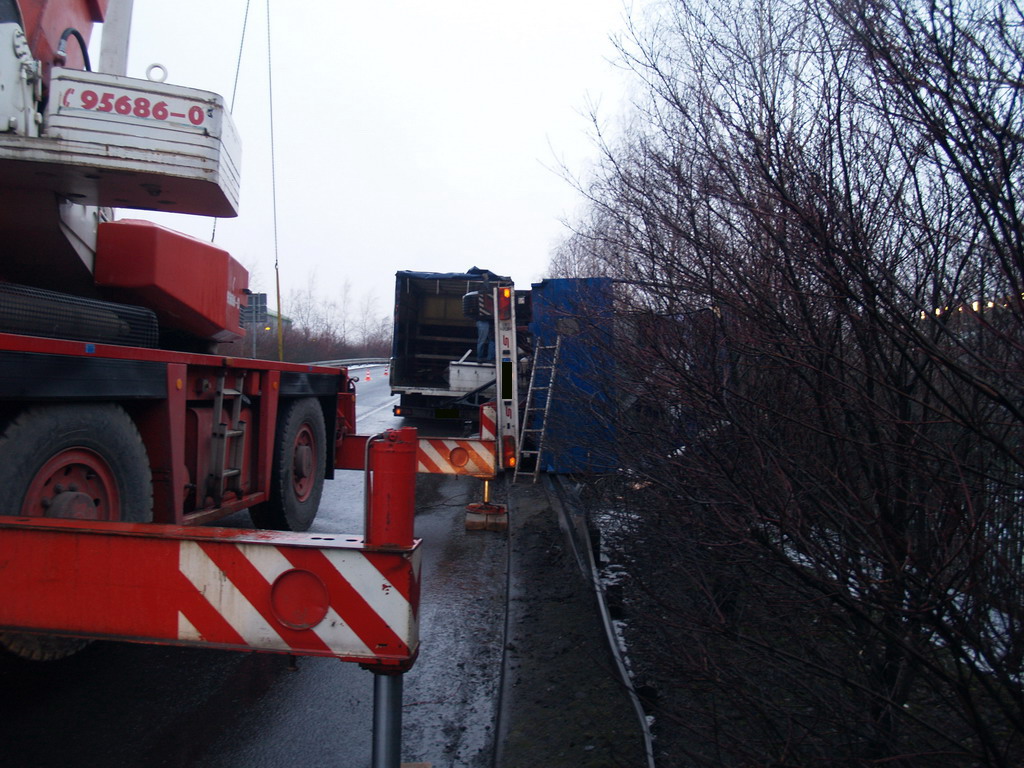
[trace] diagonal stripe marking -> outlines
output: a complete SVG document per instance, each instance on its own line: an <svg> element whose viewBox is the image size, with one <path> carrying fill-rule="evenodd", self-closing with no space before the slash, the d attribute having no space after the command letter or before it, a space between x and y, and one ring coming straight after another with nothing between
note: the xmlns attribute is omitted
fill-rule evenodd
<svg viewBox="0 0 1024 768"><path fill-rule="evenodd" d="M271 602L271 584L284 570L288 570L287 560L276 557L277 549L273 546L239 544L229 547L201 544L205 551L239 591L245 594L262 622L268 626L284 641L285 645L270 647L297 650L328 651L328 646L317 635L306 630L297 630L283 624L275 617ZM260 572L254 561L258 559L280 564L281 568L275 571L270 566L267 571L273 575L270 581Z"/></svg>
<svg viewBox="0 0 1024 768"><path fill-rule="evenodd" d="M408 655L409 618L411 614L409 603L390 583L385 583L379 572L361 556L346 558L344 551L334 550L324 551L294 548L285 553L294 566L325 574L332 606L367 646L374 656L399 657ZM327 560L333 567L329 573L322 560Z"/></svg>
<svg viewBox="0 0 1024 768"><path fill-rule="evenodd" d="M441 457L441 456L433 444L429 442L425 443L421 441L419 445L420 447L419 457L421 466L425 465L429 468L421 471L436 473L447 473L446 467L448 466L447 460Z"/></svg>
<svg viewBox="0 0 1024 768"><path fill-rule="evenodd" d="M492 452L487 451L486 443L482 441L464 440L439 440L421 441L418 456L419 462L418 471L425 473L464 474L493 474L496 463ZM468 456L467 464L458 468L448 460L452 450L457 448L464 450Z"/></svg>
<svg viewBox="0 0 1024 768"><path fill-rule="evenodd" d="M194 581L190 579L181 567L183 559L180 548L188 542L180 542L179 547L179 570L176 577L189 585L191 589L182 586L179 591L181 595L178 616L178 636L180 640L241 646L246 645L244 638L235 630L206 598Z"/></svg>
<svg viewBox="0 0 1024 768"><path fill-rule="evenodd" d="M288 648L287 644L278 632L267 623L245 595L238 589L198 542L182 541L179 554L179 569L239 636L250 646L264 648Z"/></svg>
<svg viewBox="0 0 1024 768"><path fill-rule="evenodd" d="M373 656L372 652L351 627L331 606L324 618L318 625L304 632L311 632L328 648L336 655ZM268 583L272 584L283 573L296 567L283 552L276 548L260 547L249 553L249 559Z"/></svg>
<svg viewBox="0 0 1024 768"><path fill-rule="evenodd" d="M485 446L478 442L472 441L467 441L463 443L463 447L471 457L470 462L474 467L474 472L483 472L492 471L494 464L493 457L493 453L487 453Z"/></svg>

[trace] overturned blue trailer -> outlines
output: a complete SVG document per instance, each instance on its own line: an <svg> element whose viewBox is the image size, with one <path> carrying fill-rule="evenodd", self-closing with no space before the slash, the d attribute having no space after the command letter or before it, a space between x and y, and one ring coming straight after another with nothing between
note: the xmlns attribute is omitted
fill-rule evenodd
<svg viewBox="0 0 1024 768"><path fill-rule="evenodd" d="M613 281L608 278L563 278L544 280L531 286L532 319L529 325L530 339L536 350L558 346L559 353L550 390L538 400L538 406L529 409L526 429L544 428L543 449L539 458L541 471L557 473L608 473L618 466L616 443L617 386L611 352L613 337Z"/></svg>

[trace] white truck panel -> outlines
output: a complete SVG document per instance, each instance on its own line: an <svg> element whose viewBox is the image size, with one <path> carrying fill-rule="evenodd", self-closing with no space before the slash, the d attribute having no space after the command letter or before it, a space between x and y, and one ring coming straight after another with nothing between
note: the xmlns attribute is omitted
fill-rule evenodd
<svg viewBox="0 0 1024 768"><path fill-rule="evenodd" d="M0 167L8 178L28 189L47 189L78 203L225 217L238 215L240 140L219 94L168 84L104 74L55 68L52 72L49 97L39 138L0 133Z"/></svg>

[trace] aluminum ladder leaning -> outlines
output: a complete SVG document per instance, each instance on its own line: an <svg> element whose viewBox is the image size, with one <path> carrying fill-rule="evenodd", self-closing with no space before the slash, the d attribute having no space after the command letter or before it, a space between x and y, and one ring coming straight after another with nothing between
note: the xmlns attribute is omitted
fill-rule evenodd
<svg viewBox="0 0 1024 768"><path fill-rule="evenodd" d="M548 415L555 383L562 336L558 335L554 345L536 346L523 417L517 444L517 453L513 478L513 483L518 481L520 474L530 474L536 483L540 470ZM533 457L532 470L523 469L522 457Z"/></svg>

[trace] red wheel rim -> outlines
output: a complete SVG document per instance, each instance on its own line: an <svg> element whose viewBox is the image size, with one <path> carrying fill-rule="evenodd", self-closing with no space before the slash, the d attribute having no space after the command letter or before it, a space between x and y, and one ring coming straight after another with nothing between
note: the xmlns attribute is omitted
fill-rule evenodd
<svg viewBox="0 0 1024 768"><path fill-rule="evenodd" d="M292 483L294 495L299 502L305 502L310 496L315 486L315 468L318 463L315 435L309 424L303 423L295 438L294 444L292 474Z"/></svg>
<svg viewBox="0 0 1024 768"><path fill-rule="evenodd" d="M120 501L114 474L106 460L95 452L85 448L71 448L54 455L39 469L29 485L23 502L21 515L33 516L102 520L120 520Z"/></svg>

